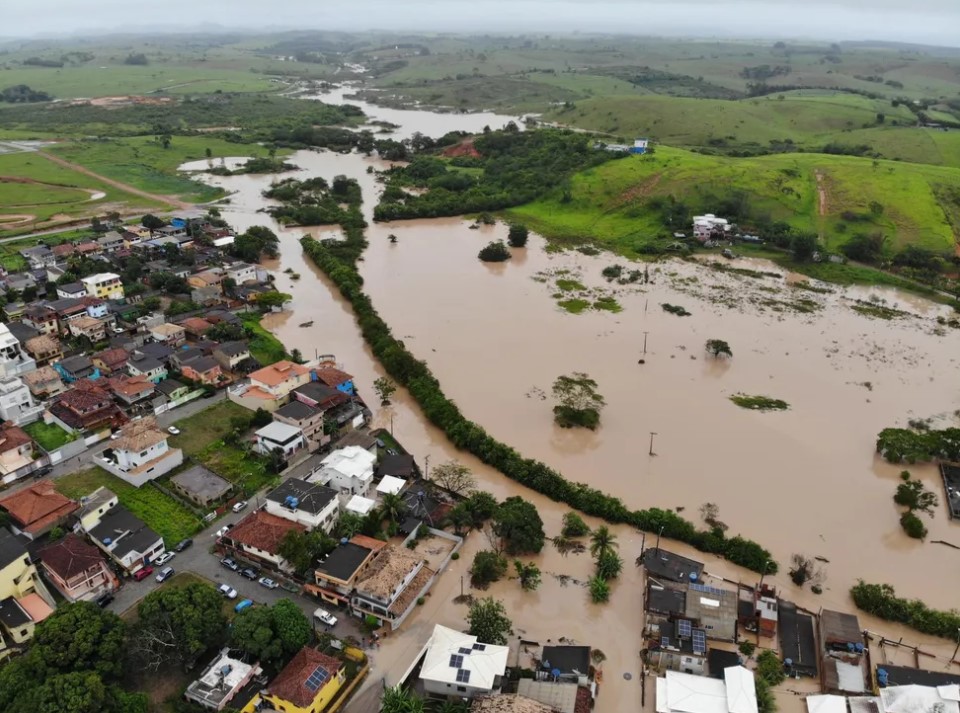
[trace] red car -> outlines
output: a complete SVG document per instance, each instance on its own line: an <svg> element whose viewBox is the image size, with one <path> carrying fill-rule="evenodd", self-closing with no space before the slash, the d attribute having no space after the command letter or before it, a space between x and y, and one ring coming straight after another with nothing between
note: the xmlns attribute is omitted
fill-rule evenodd
<svg viewBox="0 0 960 713"><path fill-rule="evenodd" d="M150 576L154 571L153 567L149 566L145 566L132 575L134 579L139 582Z"/></svg>

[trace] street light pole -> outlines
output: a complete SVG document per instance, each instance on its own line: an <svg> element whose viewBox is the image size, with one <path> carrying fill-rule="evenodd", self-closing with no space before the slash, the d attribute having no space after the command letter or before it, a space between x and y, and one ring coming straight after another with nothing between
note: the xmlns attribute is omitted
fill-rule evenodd
<svg viewBox="0 0 960 713"><path fill-rule="evenodd" d="M654 449L653 451L654 436L659 435L655 432L650 432L649 456L655 456Z"/></svg>
<svg viewBox="0 0 960 713"><path fill-rule="evenodd" d="M425 468L424 479L427 480L429 479L429 464L430 456L426 454L425 459Z"/></svg>
<svg viewBox="0 0 960 713"><path fill-rule="evenodd" d="M648 332L644 330L643 335L644 333L643 354L646 355L647 351L647 338Z"/></svg>

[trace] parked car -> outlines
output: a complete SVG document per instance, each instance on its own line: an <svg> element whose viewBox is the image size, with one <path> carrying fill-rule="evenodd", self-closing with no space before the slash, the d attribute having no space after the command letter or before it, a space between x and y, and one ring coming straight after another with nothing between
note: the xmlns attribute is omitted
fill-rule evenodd
<svg viewBox="0 0 960 713"><path fill-rule="evenodd" d="M176 556L176 552L169 551L164 553L154 560L153 564L157 566L162 566L171 560Z"/></svg>
<svg viewBox="0 0 960 713"><path fill-rule="evenodd" d="M95 602L100 608L104 608L110 604L114 599L114 594L111 592L105 592L98 597Z"/></svg>
<svg viewBox="0 0 960 713"><path fill-rule="evenodd" d="M243 611L248 608L253 606L253 601L249 599L244 599L235 606L235 612L239 613Z"/></svg>
<svg viewBox="0 0 960 713"><path fill-rule="evenodd" d="M319 608L314 611L314 618L321 623L331 627L335 626L338 621L336 617L327 611L321 608Z"/></svg>
<svg viewBox="0 0 960 713"><path fill-rule="evenodd" d="M206 391L202 394L202 398L212 398L216 396L217 392L214 390L210 391Z"/></svg>
<svg viewBox="0 0 960 713"><path fill-rule="evenodd" d="M262 577L258 579L258 583L266 588L270 589L274 589L279 587L278 583L271 579L266 577Z"/></svg>
<svg viewBox="0 0 960 713"><path fill-rule="evenodd" d="M157 575L155 579L159 583L163 582L174 574L175 571L172 567L168 566L162 569Z"/></svg>
<svg viewBox="0 0 960 713"><path fill-rule="evenodd" d="M193 539L188 538L179 542L175 547L175 552L182 552L187 549L193 545Z"/></svg>
<svg viewBox="0 0 960 713"><path fill-rule="evenodd" d="M234 513L238 513L245 509L248 505L248 501L240 501L233 505L232 509Z"/></svg>
<svg viewBox="0 0 960 713"><path fill-rule="evenodd" d="M238 595L237 591L233 588L227 584L221 584L218 588L218 592L225 597L229 599L235 599Z"/></svg>
<svg viewBox="0 0 960 713"><path fill-rule="evenodd" d="M119 439L121 435L120 431L114 431L116 432L112 432L110 436L110 440L115 440Z"/></svg>
<svg viewBox="0 0 960 713"><path fill-rule="evenodd" d="M178 435L182 432L178 428L174 426L170 426L167 430L172 435Z"/></svg>
<svg viewBox="0 0 960 713"><path fill-rule="evenodd" d="M232 525L226 525L222 527L216 532L216 537L218 538L222 537L230 530L231 526Z"/></svg>
<svg viewBox="0 0 960 713"><path fill-rule="evenodd" d="M235 572L239 569L239 565L231 558L228 557L221 560L221 564L225 567Z"/></svg>
<svg viewBox="0 0 960 713"><path fill-rule="evenodd" d="M244 577L253 581L257 580L259 576L259 572L257 570L250 568L245 568L239 573Z"/></svg>
<svg viewBox="0 0 960 713"><path fill-rule="evenodd" d="M133 574L133 578L138 582L143 580L152 574L154 570L152 566L145 566Z"/></svg>

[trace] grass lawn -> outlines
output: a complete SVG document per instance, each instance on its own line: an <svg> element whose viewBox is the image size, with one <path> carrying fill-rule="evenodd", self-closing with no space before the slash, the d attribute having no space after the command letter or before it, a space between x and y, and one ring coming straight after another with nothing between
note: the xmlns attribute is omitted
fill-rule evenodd
<svg viewBox="0 0 960 713"><path fill-rule="evenodd" d="M80 140L59 144L50 150L65 159L81 165L105 176L153 193L178 196L186 200L205 202L223 196L222 190L201 183L178 171L179 165L191 161L205 159L208 148L213 158L235 156L267 157L268 149L260 145L230 143L213 136L173 136L170 147L165 149L151 135L134 137Z"/></svg>
<svg viewBox="0 0 960 713"><path fill-rule="evenodd" d="M594 241L629 255L664 234L670 235L649 203L655 198L672 196L695 212L717 212L714 205L739 193L750 214L787 222L796 228L823 234L828 249L835 250L853 233L879 231L888 236L891 250L911 244L943 252L953 252L956 241L948 216L960 215L955 192L945 187L960 184L960 169L820 154L782 154L740 159L704 155L659 145L654 155L615 160L573 176L570 201L563 202L559 190L536 202L507 211L510 217L525 222L548 237L571 241ZM825 215L819 213L818 174L822 177L826 200ZM860 216L856 223L843 219L847 210ZM881 214L870 214L872 201L882 206Z"/></svg>
<svg viewBox="0 0 960 713"><path fill-rule="evenodd" d="M193 456L202 451L211 444L222 439L225 435L231 431L231 419L238 418L245 418L248 422L252 415L251 411L229 400L223 400L204 410L175 422L176 427L181 431L180 435L169 437L170 446L182 449L186 455Z"/></svg>
<svg viewBox="0 0 960 713"><path fill-rule="evenodd" d="M216 441L195 456L199 462L222 477L240 486L247 497L269 485L278 483L279 476L269 471L265 459L259 456L245 451L238 447L229 445L221 441Z"/></svg>
<svg viewBox="0 0 960 713"><path fill-rule="evenodd" d="M73 440L74 437L55 424L45 424L42 420L23 426L23 430L29 434L44 450L49 451L55 450L60 447Z"/></svg>
<svg viewBox="0 0 960 713"><path fill-rule="evenodd" d="M55 481L57 490L68 497L75 499L88 495L99 487L104 486L116 494L120 502L155 531L162 536L166 545L171 547L181 540L191 536L202 528L202 522L189 510L154 488L146 484L140 488L130 485L100 468L94 467L87 470L67 475Z"/></svg>
<svg viewBox="0 0 960 713"><path fill-rule="evenodd" d="M26 261L18 252L22 249L35 246L42 243L51 246L84 238L92 237L92 231L88 228L74 229L34 238L25 238L21 240L14 240L4 243L0 243L0 262L8 271L19 271L27 269L28 265ZM0 236L4 232L0 231Z"/></svg>
<svg viewBox="0 0 960 713"><path fill-rule="evenodd" d="M261 317L259 313L253 312L240 315L245 327L251 328L254 334L249 343L251 355L263 366L269 365L288 357L284 346L280 340L260 324Z"/></svg>

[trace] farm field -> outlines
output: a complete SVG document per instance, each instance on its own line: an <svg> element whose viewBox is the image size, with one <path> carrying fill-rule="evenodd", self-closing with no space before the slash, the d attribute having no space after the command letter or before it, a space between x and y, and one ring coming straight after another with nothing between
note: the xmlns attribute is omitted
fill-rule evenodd
<svg viewBox="0 0 960 713"><path fill-rule="evenodd" d="M956 240L947 213L955 219L959 208L943 188L960 182L960 169L838 156L803 154L782 154L743 159L701 155L678 148L659 147L654 155L614 161L576 175L571 182L569 202L557 194L509 211L510 217L523 220L549 237L574 241L593 240L625 252L639 251L659 237L670 237L651 201L671 196L699 213L730 199L740 202L751 217L785 222L798 229L820 233L827 248L835 249L854 233L880 231L889 236L893 248L911 244L942 252L952 251ZM824 190L824 203L821 216L818 173ZM879 215L870 211L874 202L883 208Z"/></svg>
<svg viewBox="0 0 960 713"><path fill-rule="evenodd" d="M201 521L189 510L149 485L145 485L139 488L133 486L97 467L63 476L55 481L57 491L68 497L75 499L88 495L99 487L106 487L117 495L119 502L126 507L162 537L167 547L171 547L181 540L191 536L201 528Z"/></svg>
<svg viewBox="0 0 960 713"><path fill-rule="evenodd" d="M105 184L95 178L56 164L39 152L23 152L0 155L0 235L22 232L44 227L48 223L61 223L115 210L129 209L146 210L156 207L156 203Z"/></svg>

